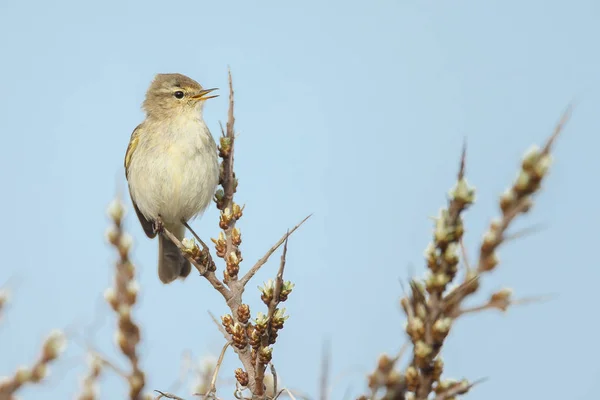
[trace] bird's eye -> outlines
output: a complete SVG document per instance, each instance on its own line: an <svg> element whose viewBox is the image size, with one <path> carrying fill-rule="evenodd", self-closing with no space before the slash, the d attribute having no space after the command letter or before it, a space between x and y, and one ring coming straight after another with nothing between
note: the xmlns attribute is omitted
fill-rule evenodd
<svg viewBox="0 0 600 400"><path fill-rule="evenodd" d="M178 99L182 99L184 96L184 92L182 91L177 91L175 92L174 93L174 97L176 97Z"/></svg>

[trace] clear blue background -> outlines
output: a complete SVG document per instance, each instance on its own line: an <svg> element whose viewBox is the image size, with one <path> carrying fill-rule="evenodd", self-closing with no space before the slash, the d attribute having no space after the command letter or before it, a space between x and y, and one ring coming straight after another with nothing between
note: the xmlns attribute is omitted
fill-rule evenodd
<svg viewBox="0 0 600 400"><path fill-rule="evenodd" d="M423 271L422 253L431 236L431 216L437 214L455 177L462 140L468 138L468 178L478 189L478 204L466 215L468 245L472 259L489 218L497 214L497 196L513 179L522 153L533 143L542 143L569 102L576 100L575 113L555 151L556 161L533 212L519 226L544 223L544 231L501 248L501 267L484 281L482 296L507 285L519 295L557 294L550 302L465 318L454 327L444 351L448 377L491 378L469 397L492 400L510 398L589 399L598 393L594 380L600 378L598 338L598 188L600 109L600 4L594 0L468 1L305 1L297 2L135 1L0 1L0 164L2 217L0 282L12 281L14 297L0 325L0 376L34 360L44 335L53 327L67 329L72 339L67 355L56 365L49 383L22 391L23 399L73 398L83 374L84 341L88 340L121 365L127 366L113 347L114 317L102 300L102 292L112 281L114 253L104 242L105 208L118 190L126 190L122 164L130 133L144 117L140 107L148 83L157 72L182 72L210 87L226 88L227 66L232 66L237 99L239 202L247 205L241 223L246 268L291 226L311 212L314 216L290 241L287 276L298 285L286 305L291 314L273 355L284 385L316 396L322 341L331 339L333 375L344 375L332 394L340 399L349 385L357 395L380 352L396 352L404 341L399 280ZM195 274L185 282L162 287L156 275L156 242L146 239L133 213L127 214L127 228L134 237L133 259L138 267L142 296L134 317L143 324L142 365L148 373L149 389L167 389L177 377L182 350L189 349L198 357L218 353L224 341L206 313L224 314L226 305L213 289ZM226 116L226 95L207 104L205 117L214 134ZM257 277L245 295L254 312L262 309L254 287L276 273L277 256ZM108 373L102 381L102 398L125 398L125 384ZM194 225L205 238L218 234L214 207ZM230 377L239 363L229 354L221 376Z"/></svg>

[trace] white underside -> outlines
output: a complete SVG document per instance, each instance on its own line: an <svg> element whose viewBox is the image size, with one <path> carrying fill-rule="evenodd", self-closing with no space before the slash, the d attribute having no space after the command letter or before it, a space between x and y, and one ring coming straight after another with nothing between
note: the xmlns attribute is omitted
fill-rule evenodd
<svg viewBox="0 0 600 400"><path fill-rule="evenodd" d="M141 213L149 220L154 220L160 215L165 224L175 224L183 220L188 221L204 211L211 201L218 183L218 164L216 144L204 122L200 119L181 116L168 121L162 122L146 122L142 128L155 130L151 135L147 131L140 135L140 140L131 160L128 175L130 192Z"/></svg>

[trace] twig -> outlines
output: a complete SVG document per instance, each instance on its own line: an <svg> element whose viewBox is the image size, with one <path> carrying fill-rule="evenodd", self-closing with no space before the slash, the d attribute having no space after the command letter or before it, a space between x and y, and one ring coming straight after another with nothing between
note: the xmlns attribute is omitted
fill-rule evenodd
<svg viewBox="0 0 600 400"><path fill-rule="evenodd" d="M89 350L92 357L95 357L103 366L107 367L112 370L118 375L126 379L128 378L128 373L126 372L115 364L97 352L93 350Z"/></svg>
<svg viewBox="0 0 600 400"><path fill-rule="evenodd" d="M321 366L320 381L320 400L327 400L329 392L329 383L330 365L331 349L330 342L326 341L323 345Z"/></svg>
<svg viewBox="0 0 600 400"><path fill-rule="evenodd" d="M206 394L203 396L207 399L210 395L214 395L216 392L216 383L218 376L219 371L223 361L227 348L231 345L231 341L228 341L223 347L214 370L213 376L211 380L210 387Z"/></svg>
<svg viewBox="0 0 600 400"><path fill-rule="evenodd" d="M273 392L274 394L277 393L278 389L278 379L277 372L272 362L269 363L271 373L273 378Z"/></svg>
<svg viewBox="0 0 600 400"><path fill-rule="evenodd" d="M159 391L160 390L153 390L158 393L160 394L154 399L157 400L158 400L162 398L167 398L177 400L186 400L184 399L171 393Z"/></svg>
<svg viewBox="0 0 600 400"><path fill-rule="evenodd" d="M280 262L280 266L275 280L275 284L272 298L268 307L267 318L267 327L261 339L261 349L269 347L270 342L270 334L272 330L272 325L274 316L280 301L280 296L283 285L283 275L285 267L289 234L289 230L285 237L283 251ZM264 373L266 365L261 359L261 357L257 357L256 366L256 385L257 395L262 396L264 391Z"/></svg>
<svg viewBox="0 0 600 400"><path fill-rule="evenodd" d="M487 380L489 378L482 378L467 385L465 385L458 383L453 387L447 391L443 393L438 394L433 400L447 400L457 395L467 393L470 389L479 384Z"/></svg>
<svg viewBox="0 0 600 400"><path fill-rule="evenodd" d="M105 298L117 316L117 344L120 350L129 361L132 371L126 374L126 379L129 386L129 399L134 400L139 400L145 384L145 375L140 366L137 347L140 342L140 329L138 325L133 319L131 313L133 307L136 303L139 286L135 280L135 268L128 258L132 240L130 236L124 233L122 226L122 221L125 211L121 198L117 197L109 207L108 213L114 225L109 231L108 240L115 248L119 256L115 264L115 272L114 287L108 289L105 293Z"/></svg>
<svg viewBox="0 0 600 400"><path fill-rule="evenodd" d="M64 334L57 330L52 332L46 339L43 344L41 353L36 362L29 368L22 367L17 370L12 377L6 378L0 382L0 399L12 399L13 394L26 384L36 384L41 382L46 376L50 364L56 360L63 351L66 344L66 340Z"/></svg>
<svg viewBox="0 0 600 400"><path fill-rule="evenodd" d="M294 227L281 237L279 241L269 249L263 257L257 261L253 267L240 279L241 284L245 286L260 268L267 262L270 257L288 238L291 234L295 231L305 222L313 215L310 214Z"/></svg>
<svg viewBox="0 0 600 400"><path fill-rule="evenodd" d="M188 253L187 250L179 240L168 229L164 228L162 230L162 234L166 236L177 246L188 261L190 261L202 276L204 276L211 284L227 301L232 297L231 291L218 279L213 271L208 270L208 268L195 258Z"/></svg>

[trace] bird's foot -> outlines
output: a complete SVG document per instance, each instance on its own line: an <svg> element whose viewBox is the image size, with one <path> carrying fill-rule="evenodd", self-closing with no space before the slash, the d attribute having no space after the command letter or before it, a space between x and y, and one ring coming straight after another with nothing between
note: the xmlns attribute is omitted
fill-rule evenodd
<svg viewBox="0 0 600 400"><path fill-rule="evenodd" d="M160 216L154 221L153 226L154 233L162 233L164 229L164 225Z"/></svg>

